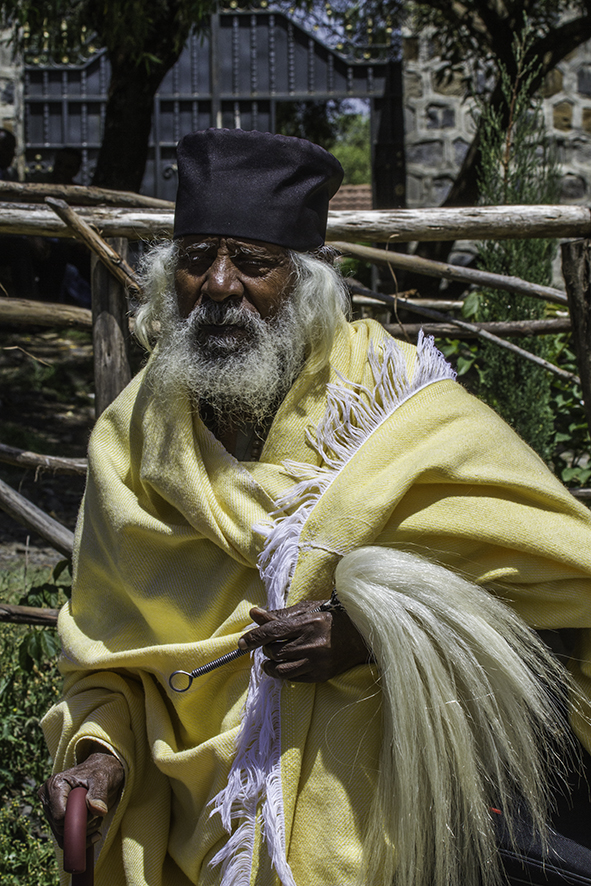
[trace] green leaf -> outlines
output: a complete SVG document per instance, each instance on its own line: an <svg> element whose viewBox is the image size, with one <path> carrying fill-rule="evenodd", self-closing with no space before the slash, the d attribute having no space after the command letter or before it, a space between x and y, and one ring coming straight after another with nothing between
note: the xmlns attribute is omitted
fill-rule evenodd
<svg viewBox="0 0 591 886"><path fill-rule="evenodd" d="M457 361L457 368L458 376L462 376L466 374L473 366L476 359L471 355L470 357L460 356Z"/></svg>
<svg viewBox="0 0 591 886"><path fill-rule="evenodd" d="M27 672L31 671L34 663L28 651L28 634L21 641L18 647L18 659L20 668L24 671Z"/></svg>
<svg viewBox="0 0 591 886"><path fill-rule="evenodd" d="M463 301L461 314L465 318L471 318L476 316L480 307L481 293L476 291L471 291Z"/></svg>
<svg viewBox="0 0 591 886"><path fill-rule="evenodd" d="M72 574L72 563L70 559L61 559L54 567L52 573L53 579L56 583L65 571L71 578Z"/></svg>
<svg viewBox="0 0 591 886"><path fill-rule="evenodd" d="M45 630L40 633L40 647L42 651L47 659L52 659L59 655L61 651L61 645L56 633L50 630Z"/></svg>

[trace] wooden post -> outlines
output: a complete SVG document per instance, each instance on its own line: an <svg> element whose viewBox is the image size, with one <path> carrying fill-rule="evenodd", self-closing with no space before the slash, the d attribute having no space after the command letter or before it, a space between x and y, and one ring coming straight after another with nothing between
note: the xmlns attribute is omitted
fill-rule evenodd
<svg viewBox="0 0 591 886"><path fill-rule="evenodd" d="M131 372L129 352L128 308L125 290L121 284L93 253L91 263L94 363L95 393L95 413L97 418L124 388L131 379ZM127 240L119 237L108 241L123 259L127 259L128 245Z"/></svg>
<svg viewBox="0 0 591 886"><path fill-rule="evenodd" d="M588 427L591 434L591 251L590 253L591 241L586 239L566 242L562 244L562 268L566 287L572 326L572 338L578 366Z"/></svg>

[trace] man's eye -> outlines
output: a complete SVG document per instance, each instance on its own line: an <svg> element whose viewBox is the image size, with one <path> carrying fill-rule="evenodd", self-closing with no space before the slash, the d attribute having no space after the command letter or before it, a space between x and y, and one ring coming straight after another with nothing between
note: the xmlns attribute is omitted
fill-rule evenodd
<svg viewBox="0 0 591 886"><path fill-rule="evenodd" d="M272 269L272 264L264 259L252 258L243 258L237 257L234 261L237 266L246 273L250 275L262 275L268 273Z"/></svg>
<svg viewBox="0 0 591 886"><path fill-rule="evenodd" d="M212 264L212 258L206 255L192 254L185 254L183 257L184 262L194 273L197 269L201 270L205 270Z"/></svg>

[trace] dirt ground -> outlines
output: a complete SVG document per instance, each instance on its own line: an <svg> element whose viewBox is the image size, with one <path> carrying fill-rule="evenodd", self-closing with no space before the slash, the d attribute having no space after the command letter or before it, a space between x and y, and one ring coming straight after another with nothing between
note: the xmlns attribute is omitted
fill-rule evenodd
<svg viewBox="0 0 591 886"><path fill-rule="evenodd" d="M44 454L77 457L85 457L89 433L94 423L94 398L92 376L92 348L89 335L82 333L38 329L24 333L7 327L0 334L0 443ZM67 527L73 530L84 486L84 477L27 470L0 463L0 478ZM13 570L25 566L50 566L64 558L34 533L19 525L0 510L0 570Z"/></svg>

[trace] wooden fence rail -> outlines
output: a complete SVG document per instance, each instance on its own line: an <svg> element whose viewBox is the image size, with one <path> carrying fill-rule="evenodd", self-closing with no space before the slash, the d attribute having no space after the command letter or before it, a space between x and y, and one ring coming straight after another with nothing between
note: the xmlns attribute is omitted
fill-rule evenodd
<svg viewBox="0 0 591 886"><path fill-rule="evenodd" d="M554 238L591 238L591 210L582 206L509 206L448 209L439 209L348 211L328 211L327 241L403 243L417 241ZM83 220L92 225L105 237L123 237L133 240L172 236L173 210L136 207L85 206L77 208L77 213ZM0 234L20 234L59 237L72 236L69 228L48 206L29 203L3 203L0 208Z"/></svg>

